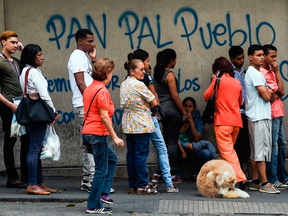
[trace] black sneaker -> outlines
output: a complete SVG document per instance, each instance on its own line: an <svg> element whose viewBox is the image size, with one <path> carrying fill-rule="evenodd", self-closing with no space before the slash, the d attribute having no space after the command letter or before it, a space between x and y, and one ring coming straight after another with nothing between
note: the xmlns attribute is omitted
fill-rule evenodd
<svg viewBox="0 0 288 216"><path fill-rule="evenodd" d="M111 207L102 207L104 208L97 209L93 209L87 208L86 213L95 214L105 214L112 213L112 211L113 211Z"/></svg>
<svg viewBox="0 0 288 216"><path fill-rule="evenodd" d="M109 204L114 204L114 200L110 199L110 198L107 200L106 200L101 197L100 196L100 200L104 203Z"/></svg>

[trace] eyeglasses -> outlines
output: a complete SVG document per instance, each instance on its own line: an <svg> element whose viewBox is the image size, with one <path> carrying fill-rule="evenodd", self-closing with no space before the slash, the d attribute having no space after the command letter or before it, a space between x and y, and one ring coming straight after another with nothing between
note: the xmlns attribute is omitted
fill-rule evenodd
<svg viewBox="0 0 288 216"><path fill-rule="evenodd" d="M145 68L144 67L140 69L137 68L137 69L134 70L141 71L145 71Z"/></svg>

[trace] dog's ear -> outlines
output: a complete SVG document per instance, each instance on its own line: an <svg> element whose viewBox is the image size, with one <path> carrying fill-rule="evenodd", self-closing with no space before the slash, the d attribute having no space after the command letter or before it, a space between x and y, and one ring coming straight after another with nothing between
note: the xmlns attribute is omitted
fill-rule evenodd
<svg viewBox="0 0 288 216"><path fill-rule="evenodd" d="M218 171L214 171L214 179L216 179L216 178L219 174L219 172Z"/></svg>
<svg viewBox="0 0 288 216"><path fill-rule="evenodd" d="M236 182L237 180L238 179L234 176L230 176L229 178L229 182Z"/></svg>
<svg viewBox="0 0 288 216"><path fill-rule="evenodd" d="M216 171L211 171L207 173L207 177L211 179L213 182L215 178L214 176L214 172Z"/></svg>
<svg viewBox="0 0 288 216"><path fill-rule="evenodd" d="M211 179L212 181L214 178L214 174L213 176L214 172L215 171L211 171L207 173L207 177Z"/></svg>

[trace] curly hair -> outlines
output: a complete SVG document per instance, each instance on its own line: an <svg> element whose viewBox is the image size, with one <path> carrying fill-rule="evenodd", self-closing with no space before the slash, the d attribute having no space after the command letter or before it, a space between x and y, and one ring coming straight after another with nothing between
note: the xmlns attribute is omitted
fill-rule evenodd
<svg viewBox="0 0 288 216"><path fill-rule="evenodd" d="M92 75L91 75L93 79L99 81L103 81L107 79L107 75L109 75L114 70L115 66L114 61L108 58L100 58L94 63L93 68Z"/></svg>

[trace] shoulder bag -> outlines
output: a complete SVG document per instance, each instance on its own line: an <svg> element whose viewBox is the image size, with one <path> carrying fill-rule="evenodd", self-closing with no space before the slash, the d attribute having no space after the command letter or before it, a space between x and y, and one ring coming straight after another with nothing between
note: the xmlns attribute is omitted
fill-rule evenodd
<svg viewBox="0 0 288 216"><path fill-rule="evenodd" d="M207 123L213 123L214 121L214 113L216 110L219 114L219 111L216 105L217 92L218 92L220 82L220 78L218 77L216 77L216 79L213 91L210 99L208 99L207 104L204 111L202 116L202 120Z"/></svg>
<svg viewBox="0 0 288 216"><path fill-rule="evenodd" d="M25 84L24 88L23 97L21 100L19 105L15 113L17 122L21 125L25 125L26 126L36 124L48 124L52 123L55 119L55 115L53 109L44 101L40 98L39 93L34 93L26 94L28 75L31 68L30 68L26 71L25 78Z"/></svg>
<svg viewBox="0 0 288 216"><path fill-rule="evenodd" d="M103 87L101 88L97 91L92 99L86 114L84 118L83 124L83 128L85 123L87 116L88 118L88 114L90 110L92 103L93 102L95 98L98 93ZM87 144L83 139L83 145L85 149L86 152L91 154L93 153L92 150L91 146L88 142Z"/></svg>

